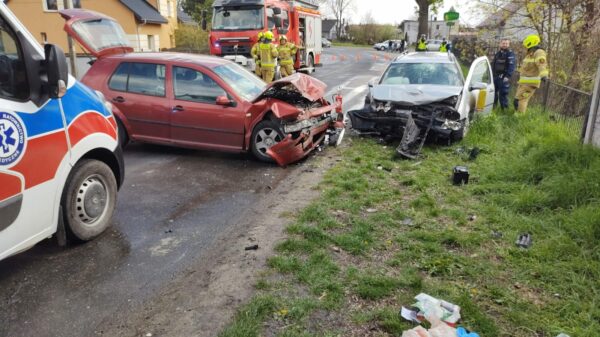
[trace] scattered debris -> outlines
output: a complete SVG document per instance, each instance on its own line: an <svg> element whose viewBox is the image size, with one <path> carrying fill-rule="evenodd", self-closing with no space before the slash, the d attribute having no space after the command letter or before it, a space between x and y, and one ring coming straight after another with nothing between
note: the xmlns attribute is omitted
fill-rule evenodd
<svg viewBox="0 0 600 337"><path fill-rule="evenodd" d="M530 248L532 244L532 240L531 235L532 234L526 233L519 235L515 243L518 247L525 248Z"/></svg>
<svg viewBox="0 0 600 337"><path fill-rule="evenodd" d="M403 332L402 337L456 337L458 331L455 327L460 318L460 307L454 304L433 297L427 294L421 293L414 298L418 301L410 308L402 307L400 315L411 322L420 323L425 319L431 323L431 328L428 330L420 326L414 328ZM464 337L480 337L476 335L464 335Z"/></svg>
<svg viewBox="0 0 600 337"><path fill-rule="evenodd" d="M172 233L173 232L172 229L169 229L164 231L165 234Z"/></svg>
<svg viewBox="0 0 600 337"><path fill-rule="evenodd" d="M383 166L377 166L378 171L379 170L383 170Z"/></svg>
<svg viewBox="0 0 600 337"><path fill-rule="evenodd" d="M560 333L560 334L555 337L570 337L570 336L564 333Z"/></svg>
<svg viewBox="0 0 600 337"><path fill-rule="evenodd" d="M254 244L256 245L253 245L245 247L245 250L248 251L253 250L257 250L259 248L258 244Z"/></svg>
<svg viewBox="0 0 600 337"><path fill-rule="evenodd" d="M477 158L480 153L480 149L477 147L473 147L469 152L469 160L473 161L473 160L477 159Z"/></svg>
<svg viewBox="0 0 600 337"><path fill-rule="evenodd" d="M493 230L492 231L491 236L493 237L491 238L499 239L503 237L503 233L499 231Z"/></svg>
<svg viewBox="0 0 600 337"><path fill-rule="evenodd" d="M456 185L468 184L469 180L469 172L467 167L465 166L455 166L453 169L453 184Z"/></svg>
<svg viewBox="0 0 600 337"><path fill-rule="evenodd" d="M477 218L477 216L473 214L471 214L470 216L469 214L468 220L471 221L475 221Z"/></svg>
<svg viewBox="0 0 600 337"><path fill-rule="evenodd" d="M416 308L410 308L410 309L403 306L402 306L400 314L403 318L407 320L415 323L420 324L421 322L417 316L418 309Z"/></svg>
<svg viewBox="0 0 600 337"><path fill-rule="evenodd" d="M340 248L336 246L332 246L331 249L335 252L339 253L341 250Z"/></svg>
<svg viewBox="0 0 600 337"><path fill-rule="evenodd" d="M555 298L559 298L562 296L558 293L554 293L553 295Z"/></svg>
<svg viewBox="0 0 600 337"><path fill-rule="evenodd" d="M463 327L458 327L456 330L456 336L459 337L480 337L477 333L468 331Z"/></svg>
<svg viewBox="0 0 600 337"><path fill-rule="evenodd" d="M406 218L402 220L402 224L408 226L413 226L414 222L413 224L413 219L409 217Z"/></svg>
<svg viewBox="0 0 600 337"><path fill-rule="evenodd" d="M366 212L369 213L373 213L377 212L377 209L373 208L370 208L366 209Z"/></svg>
<svg viewBox="0 0 600 337"><path fill-rule="evenodd" d="M417 159L423 146L435 119L436 113L432 113L428 124L424 132L417 125L411 115L409 115L402 137L400 144L396 149L396 152L398 156L409 159Z"/></svg>

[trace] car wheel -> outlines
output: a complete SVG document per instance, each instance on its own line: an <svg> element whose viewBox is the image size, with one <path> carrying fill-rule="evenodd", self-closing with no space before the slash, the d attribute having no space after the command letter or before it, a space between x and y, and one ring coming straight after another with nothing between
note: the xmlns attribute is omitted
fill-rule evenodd
<svg viewBox="0 0 600 337"><path fill-rule="evenodd" d="M126 148L125 147L129 142L129 138L127 132L127 131L124 126L120 119L115 117L117 126L118 136L118 141L121 147L122 148Z"/></svg>
<svg viewBox="0 0 600 337"><path fill-rule="evenodd" d="M267 150L284 139L284 135L279 125L275 122L271 120L263 120L256 125L251 137L251 150L254 156L261 161L268 162L273 162L273 159L267 154Z"/></svg>
<svg viewBox="0 0 600 337"><path fill-rule="evenodd" d="M63 211L63 220L70 233L76 238L82 241L87 241L92 239L101 234L109 225L116 205L117 189L117 184L116 179L111 169L103 162L96 160L83 160L76 164L69 176L62 197L61 204Z"/></svg>

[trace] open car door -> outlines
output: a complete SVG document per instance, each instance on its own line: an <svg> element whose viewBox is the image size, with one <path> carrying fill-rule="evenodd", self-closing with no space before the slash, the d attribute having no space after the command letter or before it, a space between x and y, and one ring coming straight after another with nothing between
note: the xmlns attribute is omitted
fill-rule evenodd
<svg viewBox="0 0 600 337"><path fill-rule="evenodd" d="M61 16L66 20L64 30L73 38L88 52L95 57L99 58L103 56L128 53L133 51L128 39L121 26L112 18L103 14L94 11L82 9L67 9L59 11Z"/></svg>
<svg viewBox="0 0 600 337"><path fill-rule="evenodd" d="M491 67L490 63L487 57L483 56L478 58L472 63L463 88L463 93L461 101L461 106L459 111L469 111L469 119L472 119L476 113L488 114L492 111L495 92ZM467 105L469 109L464 110L462 105Z"/></svg>

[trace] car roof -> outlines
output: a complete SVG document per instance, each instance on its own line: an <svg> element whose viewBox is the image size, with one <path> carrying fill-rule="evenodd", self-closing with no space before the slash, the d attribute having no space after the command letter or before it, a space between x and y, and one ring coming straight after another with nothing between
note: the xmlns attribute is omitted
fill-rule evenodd
<svg viewBox="0 0 600 337"><path fill-rule="evenodd" d="M403 54L394 59L392 63L454 63L455 61L453 54L445 52L414 52Z"/></svg>
<svg viewBox="0 0 600 337"><path fill-rule="evenodd" d="M200 64L206 67L211 68L232 62L226 59L213 56L186 53L172 52L139 52L135 53L129 53L113 55L105 57L107 59L113 59L135 61L173 62Z"/></svg>

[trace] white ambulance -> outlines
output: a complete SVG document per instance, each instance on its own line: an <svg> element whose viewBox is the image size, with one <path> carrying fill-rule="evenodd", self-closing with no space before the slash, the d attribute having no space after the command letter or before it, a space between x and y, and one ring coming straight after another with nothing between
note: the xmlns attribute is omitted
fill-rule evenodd
<svg viewBox="0 0 600 337"><path fill-rule="evenodd" d="M92 91L69 75L65 55L59 47L48 44L42 47L4 4L0 1L0 260L29 248L44 239L57 234L59 243L63 244L68 236L83 241L96 237L109 226L116 202L117 191L124 177L122 154L118 142L117 124L111 112L111 107L100 93Z"/></svg>

